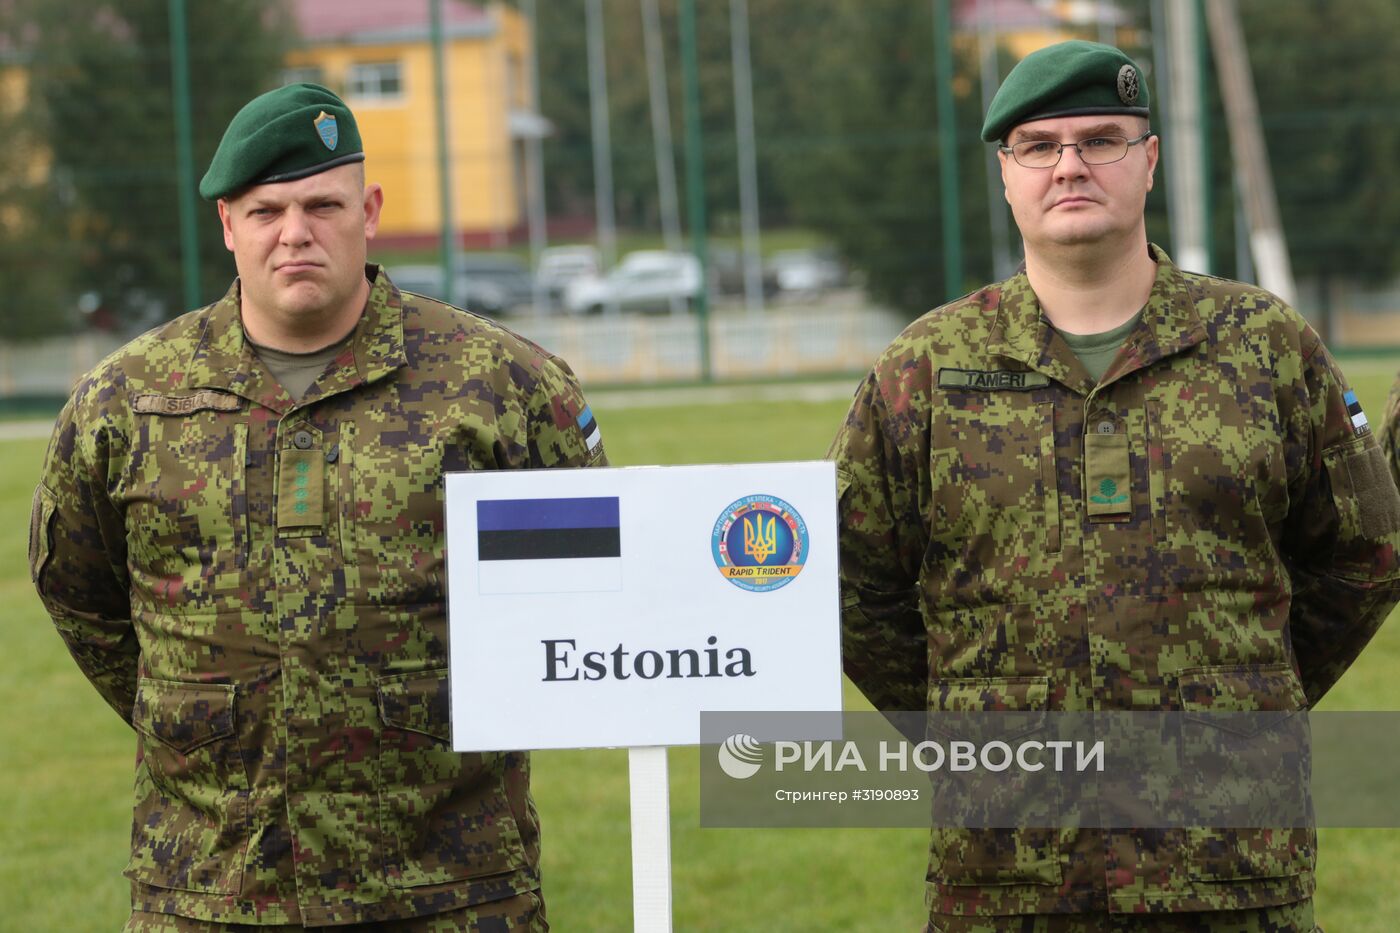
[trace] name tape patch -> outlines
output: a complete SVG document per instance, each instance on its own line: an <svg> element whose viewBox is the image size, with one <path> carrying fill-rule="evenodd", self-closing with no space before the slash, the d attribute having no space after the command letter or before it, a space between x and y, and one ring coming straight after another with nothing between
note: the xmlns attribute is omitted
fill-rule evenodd
<svg viewBox="0 0 1400 933"><path fill-rule="evenodd" d="M938 386L946 388L961 388L988 391L1025 391L1048 386L1050 380L1046 374L1026 371L996 370L969 370L946 368L940 368L938 375Z"/></svg>
<svg viewBox="0 0 1400 933"><path fill-rule="evenodd" d="M239 410L242 404L241 398L231 394L209 390L202 390L191 395L179 396L168 396L152 394L136 395L131 403L133 411L139 414L176 415L186 415L203 410L210 410L230 412Z"/></svg>

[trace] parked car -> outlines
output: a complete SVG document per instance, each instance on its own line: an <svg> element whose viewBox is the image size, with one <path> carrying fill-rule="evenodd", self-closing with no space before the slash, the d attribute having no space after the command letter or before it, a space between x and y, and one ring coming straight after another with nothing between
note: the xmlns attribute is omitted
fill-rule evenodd
<svg viewBox="0 0 1400 933"><path fill-rule="evenodd" d="M436 264L419 264L396 266L388 269L389 276L399 288L444 301L454 300L468 310L489 316L499 316L533 301L533 283L527 265L517 257L507 254L479 253L465 253L458 256L455 265L456 295L449 297L443 285L441 266Z"/></svg>
<svg viewBox="0 0 1400 933"><path fill-rule="evenodd" d="M583 278L596 277L601 273L600 257L596 248L585 245L548 247L541 252L535 274L538 285L545 292L552 304L561 303L565 289L570 282Z"/></svg>
<svg viewBox="0 0 1400 933"><path fill-rule="evenodd" d="M605 275L576 279L567 286L564 293L564 306L570 313L598 313L613 307L624 310L663 311L689 307L699 294L702 269L693 254L651 250L632 252Z"/></svg>
<svg viewBox="0 0 1400 933"><path fill-rule="evenodd" d="M712 291L714 295L743 296L746 290L746 279L745 256L740 250L722 246L716 246L709 249L708 262ZM778 292L778 286L775 274L765 262L761 269L761 287L764 298L771 298Z"/></svg>
<svg viewBox="0 0 1400 933"><path fill-rule="evenodd" d="M844 284L846 276L844 267L834 251L826 249L794 249L778 251L769 259L768 266L780 292L798 295L816 295Z"/></svg>

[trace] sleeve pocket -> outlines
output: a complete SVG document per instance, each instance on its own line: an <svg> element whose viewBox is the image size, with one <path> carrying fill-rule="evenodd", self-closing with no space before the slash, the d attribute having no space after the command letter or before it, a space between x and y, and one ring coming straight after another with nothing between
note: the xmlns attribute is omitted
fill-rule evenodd
<svg viewBox="0 0 1400 933"><path fill-rule="evenodd" d="M1336 562L1344 569L1368 579L1375 573L1372 567L1375 552L1385 539L1400 531L1400 498L1381 449L1374 443L1358 444L1350 443L1324 451L1323 460L1339 525L1339 534L1335 549Z"/></svg>
<svg viewBox="0 0 1400 933"><path fill-rule="evenodd" d="M1348 476L1352 491L1359 504L1361 534L1368 538L1379 538L1400 528L1400 493L1396 489L1382 450L1377 446L1370 446L1346 457L1341 462Z"/></svg>
<svg viewBox="0 0 1400 933"><path fill-rule="evenodd" d="M28 545L28 560L31 577L36 586L39 584L41 575L51 553L51 526L56 504L54 496L41 482L36 488L33 498L30 521Z"/></svg>

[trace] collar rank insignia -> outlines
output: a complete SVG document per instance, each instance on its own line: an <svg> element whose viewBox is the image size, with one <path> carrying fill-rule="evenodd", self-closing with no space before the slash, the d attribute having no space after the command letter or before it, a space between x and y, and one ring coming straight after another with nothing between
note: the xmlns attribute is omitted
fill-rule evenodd
<svg viewBox="0 0 1400 933"><path fill-rule="evenodd" d="M321 140L328 149L333 151L338 144L338 130L336 118L322 110L313 121Z"/></svg>
<svg viewBox="0 0 1400 933"><path fill-rule="evenodd" d="M942 388L955 388L985 391L1026 391L1036 388L1041 388L1049 385L1049 377L1041 373L1026 371L1000 370L967 370L947 368L940 368L938 375L938 385Z"/></svg>

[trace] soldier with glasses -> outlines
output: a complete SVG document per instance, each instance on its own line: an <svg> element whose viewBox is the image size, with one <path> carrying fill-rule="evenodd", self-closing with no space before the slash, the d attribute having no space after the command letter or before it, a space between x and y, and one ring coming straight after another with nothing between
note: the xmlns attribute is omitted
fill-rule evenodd
<svg viewBox="0 0 1400 933"><path fill-rule="evenodd" d="M1300 710L1316 705L1352 663L1400 597L1400 500L1380 450L1341 373L1315 333L1292 308L1259 288L1181 270L1147 238L1143 211L1160 155L1139 67L1117 48L1074 40L1033 53L1014 68L989 107L981 137L998 145L1004 190L1025 244L1024 269L922 316L894 340L863 383L831 450L839 476L844 659L847 673L878 709L927 711ZM933 830L926 894L933 931L1312 931L1316 837L1313 829L938 829Z"/></svg>

